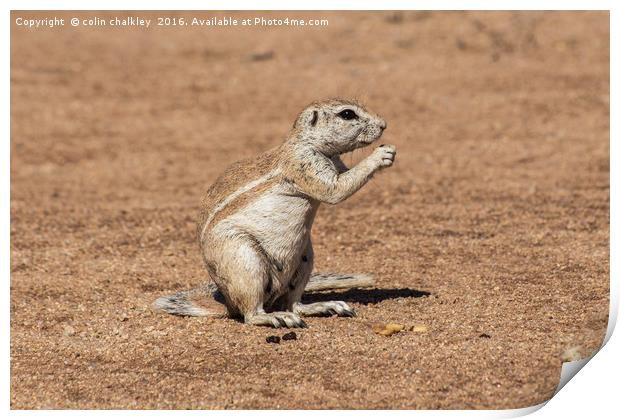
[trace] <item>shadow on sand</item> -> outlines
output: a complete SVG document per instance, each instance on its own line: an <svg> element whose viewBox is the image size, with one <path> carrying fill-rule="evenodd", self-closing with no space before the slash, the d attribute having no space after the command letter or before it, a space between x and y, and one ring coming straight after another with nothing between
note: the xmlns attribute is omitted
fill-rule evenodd
<svg viewBox="0 0 620 420"><path fill-rule="evenodd" d="M341 300L347 302L351 302L366 305L371 303L374 304L389 299L405 298L409 297L416 298L429 296L430 292L407 288L392 289L352 289L344 291L320 292L309 292L304 294L302 298L302 303L310 303L329 300Z"/></svg>

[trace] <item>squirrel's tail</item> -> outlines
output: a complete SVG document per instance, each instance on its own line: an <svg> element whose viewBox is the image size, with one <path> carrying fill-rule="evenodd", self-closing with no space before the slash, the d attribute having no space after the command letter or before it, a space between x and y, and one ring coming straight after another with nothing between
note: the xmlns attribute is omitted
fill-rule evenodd
<svg viewBox="0 0 620 420"><path fill-rule="evenodd" d="M181 316L208 316L216 318L221 318L227 316L227 311L223 297L219 292L216 285L210 282L202 286L191 290L178 292L172 295L161 297L156 300L153 304L154 309Z"/></svg>
<svg viewBox="0 0 620 420"><path fill-rule="evenodd" d="M375 284L372 276L367 274L348 274L326 273L313 273L310 278L309 282L306 286L305 291L317 291L339 289L345 289L365 287L371 287Z"/></svg>
<svg viewBox="0 0 620 420"><path fill-rule="evenodd" d="M154 309L176 315L185 316L207 316L217 318L227 317L228 312L225 305L224 299L214 283L210 282L202 286L191 290L178 292L172 295L161 297L156 300L153 304ZM313 273L304 291L318 291L338 289L344 289L375 286L372 276L365 274L346 274L324 273Z"/></svg>

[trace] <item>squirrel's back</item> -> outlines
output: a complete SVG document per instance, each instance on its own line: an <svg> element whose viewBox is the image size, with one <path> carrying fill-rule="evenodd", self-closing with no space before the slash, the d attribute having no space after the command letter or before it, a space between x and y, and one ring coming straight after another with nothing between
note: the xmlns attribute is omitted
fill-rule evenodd
<svg viewBox="0 0 620 420"><path fill-rule="evenodd" d="M274 148L256 157L250 158L235 162L224 171L209 188L202 199L197 222L197 235L201 244L207 227L236 209L243 205L250 195L244 193L264 188L273 184L277 176L279 160L279 148Z"/></svg>

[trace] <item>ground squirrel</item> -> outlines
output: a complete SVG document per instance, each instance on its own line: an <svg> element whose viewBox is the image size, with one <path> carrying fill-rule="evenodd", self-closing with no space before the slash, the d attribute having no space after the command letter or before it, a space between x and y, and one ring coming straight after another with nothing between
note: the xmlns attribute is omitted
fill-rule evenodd
<svg viewBox="0 0 620 420"><path fill-rule="evenodd" d="M226 316L241 317L247 324L280 327L306 327L301 316L320 316L324 315L355 316L353 309L343 301L331 301L306 304L301 303L303 291L366 286L372 285L372 277L367 275L312 274L313 256L311 229L320 202L335 204L344 200L360 189L380 169L391 166L395 157L395 146L381 145L351 170L340 160L340 155L368 145L380 138L386 127L385 121L356 102L342 99L331 99L310 104L299 115L283 144L256 157L235 163L226 170L208 190L202 202L197 234L204 260L212 282L200 288L157 299L153 307L173 314L195 316Z"/></svg>

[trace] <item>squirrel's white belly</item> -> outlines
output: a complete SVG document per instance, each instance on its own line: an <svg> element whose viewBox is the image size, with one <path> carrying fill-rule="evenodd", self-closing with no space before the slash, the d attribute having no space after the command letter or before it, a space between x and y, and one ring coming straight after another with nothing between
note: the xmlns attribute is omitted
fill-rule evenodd
<svg viewBox="0 0 620 420"><path fill-rule="evenodd" d="M241 232L251 235L277 267L280 280L285 280L290 278L294 272L307 246L314 217L319 204L306 197L291 192L285 185L275 185L274 187L264 192L253 201L245 207L218 223L214 230L223 233L227 231L237 233Z"/></svg>

